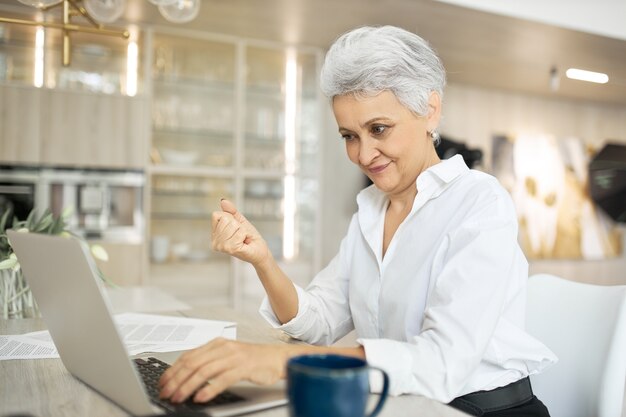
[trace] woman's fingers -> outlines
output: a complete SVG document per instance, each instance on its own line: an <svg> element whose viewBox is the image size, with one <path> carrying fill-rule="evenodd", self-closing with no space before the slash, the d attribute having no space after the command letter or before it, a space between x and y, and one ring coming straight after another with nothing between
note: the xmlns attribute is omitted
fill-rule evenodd
<svg viewBox="0 0 626 417"><path fill-rule="evenodd" d="M241 224L236 221L232 216L224 213L220 213L213 227L212 240L212 249L232 254L235 251L243 246L245 241L246 235Z"/></svg>
<svg viewBox="0 0 626 417"><path fill-rule="evenodd" d="M159 385L162 389L161 394L165 393L164 389L172 380L176 379L177 381L184 380L184 376L190 371L198 367L205 362L213 360L216 354L216 348L225 343L226 343L227 339L221 338L216 338L208 343L195 349L188 351L181 355L171 367L164 372L159 381ZM173 392L172 389L168 390ZM178 385L173 384L177 387Z"/></svg>
<svg viewBox="0 0 626 417"><path fill-rule="evenodd" d="M229 387L242 380L240 369L232 369L222 373L211 381L211 383L199 389L192 399L196 402L205 402L210 400Z"/></svg>
<svg viewBox="0 0 626 417"><path fill-rule="evenodd" d="M265 257L268 251L265 243L254 227L248 222L240 223L231 213L223 212L214 212L212 216L212 227L211 246L213 250L229 254L237 257L245 261L253 263L257 260Z"/></svg>
<svg viewBox="0 0 626 417"><path fill-rule="evenodd" d="M225 212L226 212L232 215L235 219L236 220L241 223L247 222L247 220L237 209L234 203L229 200L223 198L220 202L221 209Z"/></svg>
<svg viewBox="0 0 626 417"><path fill-rule="evenodd" d="M215 375L220 373L232 366L231 362L222 351L221 347L229 342L226 339L218 338L201 347L190 351L184 354L163 374L159 383L161 390L160 394L161 398L169 398L174 402L182 402L192 394L196 389L204 384Z"/></svg>
<svg viewBox="0 0 626 417"><path fill-rule="evenodd" d="M194 401L201 402L209 400L230 386L242 380L247 380L259 384L268 384L277 381L283 373L286 359L279 348L249 344L219 338L201 347L185 353L163 376L160 382L162 398L169 398L173 402L182 402L194 394Z"/></svg>
<svg viewBox="0 0 626 417"><path fill-rule="evenodd" d="M181 384L171 396L171 401L175 403L183 402L199 389L208 384L209 380L211 380L210 385L213 385L222 378L223 374L233 367L232 360L224 359L226 360L212 361L204 364L188 375L187 379ZM228 386L228 385L218 390L216 394L220 392Z"/></svg>

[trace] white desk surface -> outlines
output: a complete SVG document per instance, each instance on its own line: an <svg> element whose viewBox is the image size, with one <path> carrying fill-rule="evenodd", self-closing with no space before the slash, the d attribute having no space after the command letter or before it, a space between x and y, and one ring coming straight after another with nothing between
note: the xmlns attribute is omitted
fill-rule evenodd
<svg viewBox="0 0 626 417"><path fill-rule="evenodd" d="M29 413L34 417L51 417L62 416L67 417L128 416L126 412L70 375L64 367L59 359L47 359L43 360L22 360L0 361L0 416L5 416L15 413ZM286 335L269 327L262 319L221 307L187 310L175 314L192 317L222 320L236 321L238 339L243 341L267 343L294 343ZM380 416L385 417L400 417L410 415L419 415L423 417L461 417L466 415L457 410L427 398L416 396L402 396L400 397L389 397ZM46 328L41 319L0 320L0 334L19 334ZM253 414L254 417L287 417L288 413L286 406ZM153 355L168 361L175 359L175 353Z"/></svg>

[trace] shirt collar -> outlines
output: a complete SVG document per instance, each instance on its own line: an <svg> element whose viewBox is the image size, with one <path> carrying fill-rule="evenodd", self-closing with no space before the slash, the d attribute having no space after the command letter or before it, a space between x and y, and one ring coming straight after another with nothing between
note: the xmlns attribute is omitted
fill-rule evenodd
<svg viewBox="0 0 626 417"><path fill-rule="evenodd" d="M384 225L385 212L389 201L387 196L373 185L364 189L357 195L358 217L362 233L380 263L382 263L382 232ZM415 212L429 200L438 196L458 177L469 171L460 155L456 155L449 159L441 161L420 174L416 180L416 184L418 192L411 213Z"/></svg>
<svg viewBox="0 0 626 417"><path fill-rule="evenodd" d="M454 181L456 178L469 171L469 169L465 163L461 155L457 154L432 166L420 174L416 180L416 185L419 192L428 188L433 183L443 188L448 184ZM379 213L381 209L386 208L387 200L386 196L372 184L372 185L361 191L357 197L357 201L360 209L366 208L372 210L370 214Z"/></svg>
<svg viewBox="0 0 626 417"><path fill-rule="evenodd" d="M418 192L427 188L434 182L439 182L440 187L444 187L469 170L462 157L463 156L457 154L450 158L442 161L430 167L419 175L416 181Z"/></svg>

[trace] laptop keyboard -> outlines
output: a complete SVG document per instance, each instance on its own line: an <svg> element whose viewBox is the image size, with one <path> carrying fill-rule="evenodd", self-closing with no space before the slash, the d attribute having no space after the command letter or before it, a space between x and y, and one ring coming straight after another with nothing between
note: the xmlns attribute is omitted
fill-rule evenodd
<svg viewBox="0 0 626 417"><path fill-rule="evenodd" d="M204 403L196 403L192 401L193 394L186 402L175 404L169 401L159 398L159 393L158 382L162 374L168 369L170 365L153 357L148 358L142 358L134 359L135 364L142 378L151 400L158 405L170 411L189 410L199 410L211 406L224 405L238 402L244 400L244 398L229 391L225 391L209 401Z"/></svg>

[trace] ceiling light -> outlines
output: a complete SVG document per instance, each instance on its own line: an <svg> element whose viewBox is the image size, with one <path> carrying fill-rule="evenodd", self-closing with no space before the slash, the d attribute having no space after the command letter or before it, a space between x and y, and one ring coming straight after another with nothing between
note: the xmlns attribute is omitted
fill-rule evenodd
<svg viewBox="0 0 626 417"><path fill-rule="evenodd" d="M101 23L111 23L121 17L124 11L126 3L126 0L83 0L84 6L88 13L97 21Z"/></svg>
<svg viewBox="0 0 626 417"><path fill-rule="evenodd" d="M608 75L603 73L595 72L579 69L571 68L566 71L566 76L571 79L572 79L603 84L608 83L609 79Z"/></svg>
<svg viewBox="0 0 626 417"><path fill-rule="evenodd" d="M170 4L164 3L158 6L158 9L164 18L174 23L186 23L196 18L199 12L200 6L200 0L176 0Z"/></svg>
<svg viewBox="0 0 626 417"><path fill-rule="evenodd" d="M0 23L9 23L59 29L63 31L63 66L69 66L71 57L70 50L70 32L83 32L113 36L120 36L127 39L130 33L126 30L112 30L103 28L102 23L111 23L117 20L124 12L127 0L17 0L26 5L35 7L45 11L57 7L63 7L63 22L29 20L0 17ZM164 18L172 23L185 23L194 19L199 13L201 0L148 0L156 5ZM92 26L81 26L71 23L72 17L80 15L85 18Z"/></svg>
<svg viewBox="0 0 626 417"><path fill-rule="evenodd" d="M92 17L86 9L80 3L81 0L20 0L22 3L36 7L44 11L58 7L62 8L62 22L31 20L19 19L0 17L0 22L56 29L62 30L63 36L63 66L69 66L71 60L70 45L70 33L76 32L80 32L112 36L120 36L126 39L130 36L128 30L116 30L106 29ZM104 8L96 10L102 13L109 12L108 8L126 0L116 0L116 2L111 2L111 0L90 0L93 2L100 2L99 6L103 6ZM84 26L73 24L71 20L75 16L83 16L92 26Z"/></svg>

